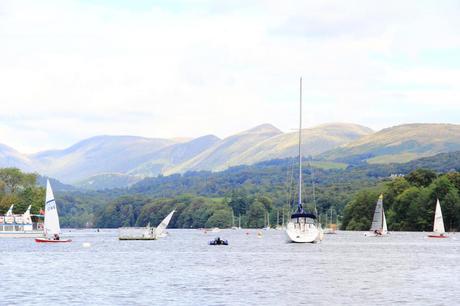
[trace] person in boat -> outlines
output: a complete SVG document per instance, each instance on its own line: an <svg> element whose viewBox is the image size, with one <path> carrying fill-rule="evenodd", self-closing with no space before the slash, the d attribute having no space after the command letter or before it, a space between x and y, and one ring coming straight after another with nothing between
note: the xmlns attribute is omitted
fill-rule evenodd
<svg viewBox="0 0 460 306"><path fill-rule="evenodd" d="M220 237L217 237L216 241L215 239L216 243L217 244L219 245L222 244L222 239L221 241Z"/></svg>
<svg viewBox="0 0 460 306"><path fill-rule="evenodd" d="M376 229L374 232L376 235L382 235L381 231Z"/></svg>
<svg viewBox="0 0 460 306"><path fill-rule="evenodd" d="M58 234L54 234L53 240L60 240L60 238Z"/></svg>

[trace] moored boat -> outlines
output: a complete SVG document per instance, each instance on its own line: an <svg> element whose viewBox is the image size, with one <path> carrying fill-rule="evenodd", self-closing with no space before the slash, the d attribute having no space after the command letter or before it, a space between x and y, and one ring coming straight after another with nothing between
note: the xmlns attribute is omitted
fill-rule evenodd
<svg viewBox="0 0 460 306"><path fill-rule="evenodd" d="M43 219L43 215L32 215L30 212L31 206L29 206L25 212L21 215L13 214L14 205L11 205L8 211L4 216L0 216L0 237L5 238L32 238L39 237L43 236L43 222L41 222Z"/></svg>
<svg viewBox="0 0 460 306"><path fill-rule="evenodd" d="M301 150L302 136L301 134L302 130L302 79L300 79L300 109L299 132L299 141L298 145L299 171L298 194L298 203L296 211L291 216L291 221L287 223L286 234L290 242L301 243L314 243L323 240L323 231L316 226L319 224L315 213L309 213L304 210L302 202L302 154Z"/></svg>

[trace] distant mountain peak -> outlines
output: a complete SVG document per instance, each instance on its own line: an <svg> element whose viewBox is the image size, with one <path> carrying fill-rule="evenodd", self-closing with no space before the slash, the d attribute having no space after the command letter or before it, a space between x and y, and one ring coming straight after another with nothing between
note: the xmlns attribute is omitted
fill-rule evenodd
<svg viewBox="0 0 460 306"><path fill-rule="evenodd" d="M240 134L258 133L262 134L262 133L266 134L267 133L271 133L275 135L278 134L282 134L282 131L273 125L268 123L266 123L254 127L248 130L241 132Z"/></svg>

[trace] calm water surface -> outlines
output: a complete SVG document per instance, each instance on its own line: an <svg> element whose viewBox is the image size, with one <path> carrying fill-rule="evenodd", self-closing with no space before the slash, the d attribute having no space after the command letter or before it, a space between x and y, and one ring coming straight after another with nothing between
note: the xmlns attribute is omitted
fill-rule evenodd
<svg viewBox="0 0 460 306"><path fill-rule="evenodd" d="M460 304L460 233L448 239L427 239L425 233L395 233L383 238L365 237L360 232L340 232L335 235L325 235L325 240L319 244L290 244L285 242L284 231L263 231L263 238L257 238L255 230L246 231L224 230L217 234L211 233L205 234L198 230L170 230L169 237L156 241L117 241L117 230L73 230L64 234L74 240L70 244L36 244L33 239L0 239L1 305L82 305L294 305L392 305L396 304L417 305L447 305ZM229 240L230 246L208 246L207 242L218 235ZM82 247L84 242L90 242L91 248Z"/></svg>

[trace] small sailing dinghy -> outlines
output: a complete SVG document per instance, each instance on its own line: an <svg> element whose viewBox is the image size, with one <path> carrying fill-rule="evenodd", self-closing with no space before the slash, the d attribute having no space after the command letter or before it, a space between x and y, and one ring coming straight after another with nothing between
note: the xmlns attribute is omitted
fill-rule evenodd
<svg viewBox="0 0 460 306"><path fill-rule="evenodd" d="M445 232L445 230L442 213L439 199L437 199L434 222L433 229L433 233L429 235L428 236L428 237L433 238L448 238L448 237Z"/></svg>
<svg viewBox="0 0 460 306"><path fill-rule="evenodd" d="M155 240L166 237L167 233L166 229L171 221L172 217L176 210L173 210L164 218L156 228L150 226L150 223L148 223L147 227L123 227L119 228L119 240Z"/></svg>
<svg viewBox="0 0 460 306"><path fill-rule="evenodd" d="M155 236L158 238L163 238L167 236L166 228L167 228L171 220L173 215L175 212L175 210L174 210L169 213L155 229Z"/></svg>
<svg viewBox="0 0 460 306"><path fill-rule="evenodd" d="M36 238L35 241L39 243L60 243L71 242L71 239L61 239L60 236L61 232L60 227L59 218L53 192L50 183L47 179L46 196L45 206L44 223L44 238Z"/></svg>
<svg viewBox="0 0 460 306"><path fill-rule="evenodd" d="M388 232L385 214L384 212L383 201L383 194L381 194L378 199L374 213L372 224L369 233L366 233L366 236L373 237L380 237L385 236L389 233Z"/></svg>

